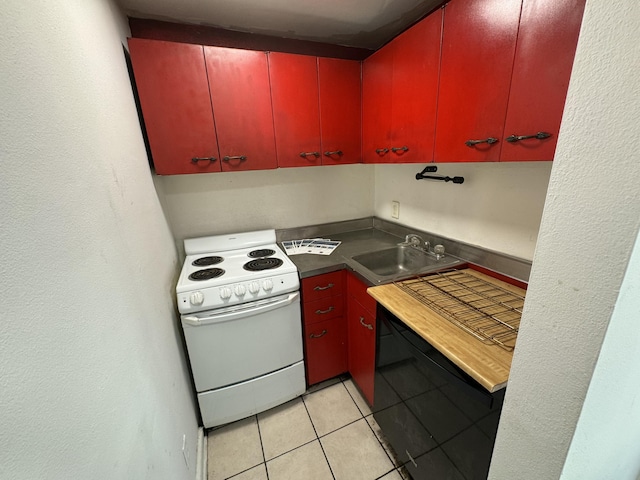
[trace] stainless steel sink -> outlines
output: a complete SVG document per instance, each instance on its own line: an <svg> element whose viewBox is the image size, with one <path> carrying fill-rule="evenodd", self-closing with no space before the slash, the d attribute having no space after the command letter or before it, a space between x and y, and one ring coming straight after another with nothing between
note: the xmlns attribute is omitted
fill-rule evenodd
<svg viewBox="0 0 640 480"><path fill-rule="evenodd" d="M448 256L438 259L434 256L412 246L406 245L397 245L397 246L354 256L353 260L371 272L377 277L378 283L410 277L410 276L437 270L461 263L456 257Z"/></svg>

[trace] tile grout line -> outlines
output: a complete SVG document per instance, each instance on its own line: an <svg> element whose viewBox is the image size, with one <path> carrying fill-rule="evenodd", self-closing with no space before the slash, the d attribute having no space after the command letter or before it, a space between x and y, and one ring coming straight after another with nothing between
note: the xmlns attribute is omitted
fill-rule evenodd
<svg viewBox="0 0 640 480"><path fill-rule="evenodd" d="M341 381L347 392L356 406L356 407L362 416L362 418L366 418L363 411L360 408L354 397L346 386L346 385L342 379Z"/></svg>
<svg viewBox="0 0 640 480"><path fill-rule="evenodd" d="M264 462L263 462L265 469L267 480L269 480L269 474L268 469L266 463L266 459L262 437L258 415L257 414L255 415L256 419L256 423L257 425L261 448Z"/></svg>
<svg viewBox="0 0 640 480"><path fill-rule="evenodd" d="M325 460L326 461L333 479L336 480L335 474L334 473L323 446L314 424L303 397L302 402L304 406L310 421L318 442L323 453Z"/></svg>
<svg viewBox="0 0 640 480"><path fill-rule="evenodd" d="M392 465L392 469L379 477L377 479L381 478L395 470L400 467L396 467L394 460L390 454L384 446L381 440L375 432L370 424L364 417L365 422L371 431L374 437L378 442L380 446L385 453ZM372 412L371 417L375 420Z"/></svg>

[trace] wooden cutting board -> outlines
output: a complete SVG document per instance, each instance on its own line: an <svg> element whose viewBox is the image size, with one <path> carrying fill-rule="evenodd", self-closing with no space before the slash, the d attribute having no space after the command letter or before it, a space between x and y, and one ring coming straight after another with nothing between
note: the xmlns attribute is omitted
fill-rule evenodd
<svg viewBox="0 0 640 480"><path fill-rule="evenodd" d="M490 392L498 391L506 386L509 375L513 353L496 345L483 342L445 318L435 311L393 284L382 285L367 289L367 293L432 345ZM471 269L461 270L524 297L525 290Z"/></svg>

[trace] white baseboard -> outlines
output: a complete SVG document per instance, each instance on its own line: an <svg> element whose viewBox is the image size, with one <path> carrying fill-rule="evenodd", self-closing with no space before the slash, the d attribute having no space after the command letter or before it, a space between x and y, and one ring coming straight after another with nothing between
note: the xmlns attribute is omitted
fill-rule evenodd
<svg viewBox="0 0 640 480"><path fill-rule="evenodd" d="M204 428L200 427L198 431L197 451L196 456L196 480L207 480L207 438L204 432Z"/></svg>

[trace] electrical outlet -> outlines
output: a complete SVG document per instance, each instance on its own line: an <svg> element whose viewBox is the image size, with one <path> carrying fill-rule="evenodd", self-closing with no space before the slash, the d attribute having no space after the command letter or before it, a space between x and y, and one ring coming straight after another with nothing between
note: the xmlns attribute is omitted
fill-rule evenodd
<svg viewBox="0 0 640 480"><path fill-rule="evenodd" d="M392 201L392 212L391 214L392 218L397 219L399 218L400 203L397 201Z"/></svg>
<svg viewBox="0 0 640 480"><path fill-rule="evenodd" d="M188 470L189 468L189 459L190 453L186 443L186 434L183 434L182 451L185 463L187 467Z"/></svg>

